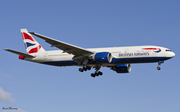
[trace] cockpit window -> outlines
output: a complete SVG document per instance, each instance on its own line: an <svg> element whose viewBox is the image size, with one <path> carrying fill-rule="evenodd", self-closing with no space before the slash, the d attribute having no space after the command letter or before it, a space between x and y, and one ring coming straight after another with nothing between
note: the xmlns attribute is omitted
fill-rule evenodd
<svg viewBox="0 0 180 112"><path fill-rule="evenodd" d="M166 51L170 51L172 50L166 49Z"/></svg>

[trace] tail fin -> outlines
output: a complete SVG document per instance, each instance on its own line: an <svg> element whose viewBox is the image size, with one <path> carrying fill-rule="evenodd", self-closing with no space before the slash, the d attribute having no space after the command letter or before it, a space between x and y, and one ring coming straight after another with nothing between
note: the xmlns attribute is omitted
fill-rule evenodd
<svg viewBox="0 0 180 112"><path fill-rule="evenodd" d="M27 30L28 29L21 29L21 32L26 49L28 55L29 54L36 53L40 52L45 51L41 46L32 36Z"/></svg>

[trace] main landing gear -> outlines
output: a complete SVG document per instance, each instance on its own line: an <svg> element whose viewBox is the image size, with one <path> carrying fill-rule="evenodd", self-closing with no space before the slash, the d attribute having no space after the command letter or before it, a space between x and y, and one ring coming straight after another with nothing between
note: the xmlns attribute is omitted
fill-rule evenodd
<svg viewBox="0 0 180 112"><path fill-rule="evenodd" d="M100 76L104 74L100 71L98 70L102 67L99 65L97 65L94 67L96 71L94 72L96 73L92 73L91 76L94 77L101 75Z"/></svg>
<svg viewBox="0 0 180 112"><path fill-rule="evenodd" d="M103 75L104 74L100 71L96 71L96 72L91 74L92 77L99 76L99 75Z"/></svg>
<svg viewBox="0 0 180 112"><path fill-rule="evenodd" d="M164 64L164 61L159 61L158 64L157 70L160 70L161 69L160 66L163 62Z"/></svg>
<svg viewBox="0 0 180 112"><path fill-rule="evenodd" d="M104 74L100 71L98 70L102 67L98 65L94 66L93 69L94 67L96 71L94 72L96 73L92 73L91 76L94 77L101 75L102 75ZM87 70L91 70L91 67L87 66L83 66L85 67L79 68L79 70L80 72L87 71Z"/></svg>
<svg viewBox="0 0 180 112"><path fill-rule="evenodd" d="M87 66L82 67L84 68L79 68L80 73L81 72L89 70L91 70L91 67Z"/></svg>

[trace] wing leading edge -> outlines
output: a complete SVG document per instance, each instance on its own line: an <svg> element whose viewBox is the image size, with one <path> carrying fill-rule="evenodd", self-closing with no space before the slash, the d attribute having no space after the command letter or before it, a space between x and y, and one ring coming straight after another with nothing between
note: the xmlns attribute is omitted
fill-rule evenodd
<svg viewBox="0 0 180 112"><path fill-rule="evenodd" d="M48 43L52 45L52 47L56 47L64 51L65 52L70 53L68 54L72 54L76 56L88 56L92 54L94 54L94 52L90 51L80 47L69 44L61 41L50 38L39 34L34 32L28 32L44 40Z"/></svg>

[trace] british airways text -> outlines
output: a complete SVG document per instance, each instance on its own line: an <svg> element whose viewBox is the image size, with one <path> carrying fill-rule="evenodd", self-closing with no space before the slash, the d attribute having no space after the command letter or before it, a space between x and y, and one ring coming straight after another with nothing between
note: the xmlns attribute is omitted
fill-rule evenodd
<svg viewBox="0 0 180 112"><path fill-rule="evenodd" d="M149 55L149 53L147 52L143 52L145 53L121 53L120 52L119 57L124 56L140 56Z"/></svg>

